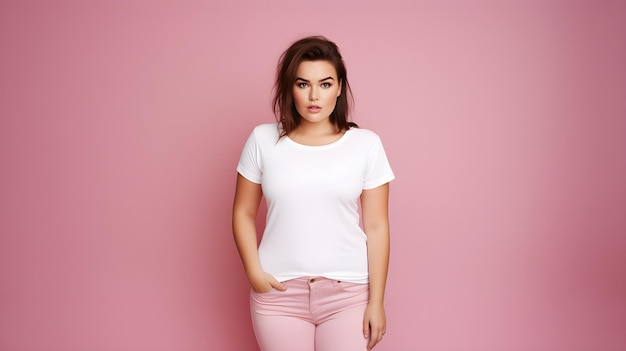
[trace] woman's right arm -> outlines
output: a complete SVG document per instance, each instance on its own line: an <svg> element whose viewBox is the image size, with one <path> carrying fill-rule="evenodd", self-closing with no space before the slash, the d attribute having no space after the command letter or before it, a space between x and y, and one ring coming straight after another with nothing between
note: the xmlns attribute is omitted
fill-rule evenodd
<svg viewBox="0 0 626 351"><path fill-rule="evenodd" d="M262 195L261 185L248 180L238 173L237 177L235 197L233 206L232 223L234 240L243 264L246 274L251 285L254 290L261 293L266 292L274 288L278 290L284 290L287 288L283 284L279 282L271 275L263 271L259 260L257 244L256 223L256 218Z"/></svg>

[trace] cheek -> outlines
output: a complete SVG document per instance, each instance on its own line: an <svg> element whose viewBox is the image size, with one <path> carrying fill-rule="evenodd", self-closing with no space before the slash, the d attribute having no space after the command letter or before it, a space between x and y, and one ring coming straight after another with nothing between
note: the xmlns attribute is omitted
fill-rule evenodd
<svg viewBox="0 0 626 351"><path fill-rule="evenodd" d="M336 95L340 92L337 90L333 90L327 94L326 98L329 103L336 103L338 96Z"/></svg>
<svg viewBox="0 0 626 351"><path fill-rule="evenodd" d="M339 92L340 94L340 89L338 88L334 88L336 89L330 89L328 94L328 98L329 100L331 99L336 100L338 97Z"/></svg>
<svg viewBox="0 0 626 351"><path fill-rule="evenodd" d="M302 90L294 89L293 91L293 95L294 101L297 107L298 106L304 104L308 101L307 95L302 93Z"/></svg>

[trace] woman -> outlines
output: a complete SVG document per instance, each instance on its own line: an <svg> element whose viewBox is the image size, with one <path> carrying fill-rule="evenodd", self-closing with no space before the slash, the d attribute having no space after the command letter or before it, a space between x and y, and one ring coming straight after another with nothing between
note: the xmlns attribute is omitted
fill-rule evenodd
<svg viewBox="0 0 626 351"><path fill-rule="evenodd" d="M394 178L379 136L348 121L350 88L344 63L336 44L322 37L307 37L292 44L280 58L275 86L274 108L279 123L258 125L246 142L239 164L233 211L233 231L235 241L251 286L250 304L253 326L262 351L353 351L371 350L385 335L386 322L383 301L389 260L388 183ZM265 231L258 249L255 222L260 202L264 195L268 208ZM358 217L360 200L362 218Z"/></svg>

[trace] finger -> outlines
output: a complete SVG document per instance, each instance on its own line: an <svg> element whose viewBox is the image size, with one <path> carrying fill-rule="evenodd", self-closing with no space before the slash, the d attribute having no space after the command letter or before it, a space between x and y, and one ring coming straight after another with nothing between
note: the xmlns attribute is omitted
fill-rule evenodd
<svg viewBox="0 0 626 351"><path fill-rule="evenodd" d="M376 337L372 334L368 342L368 350L372 350L374 348L378 341L377 337Z"/></svg>
<svg viewBox="0 0 626 351"><path fill-rule="evenodd" d="M366 318L364 318L362 328L363 335L366 340L369 336L369 320Z"/></svg>
<svg viewBox="0 0 626 351"><path fill-rule="evenodd" d="M368 341L368 350L372 350L378 342L378 334L375 329L375 328L370 325L368 327L369 340Z"/></svg>
<svg viewBox="0 0 626 351"><path fill-rule="evenodd" d="M382 337L378 337L372 336L369 341L368 344L368 350L372 350L382 339Z"/></svg>
<svg viewBox="0 0 626 351"><path fill-rule="evenodd" d="M287 287L284 283L280 282L275 279L274 278L271 282L270 280L270 285L277 290L281 291L285 291L287 288Z"/></svg>
<svg viewBox="0 0 626 351"><path fill-rule="evenodd" d="M378 336L378 338L377 343L381 342L384 336L384 333L381 331Z"/></svg>
<svg viewBox="0 0 626 351"><path fill-rule="evenodd" d="M382 329L383 328L371 328L370 335L371 333L370 341L369 339L368 345L368 349L370 350L374 348L380 341L382 341L384 333Z"/></svg>

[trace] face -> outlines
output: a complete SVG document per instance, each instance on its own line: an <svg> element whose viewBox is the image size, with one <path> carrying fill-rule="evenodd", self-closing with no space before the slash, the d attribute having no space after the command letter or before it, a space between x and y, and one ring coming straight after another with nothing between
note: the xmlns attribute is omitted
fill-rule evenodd
<svg viewBox="0 0 626 351"><path fill-rule="evenodd" d="M330 114L334 111L337 100L341 93L341 83L338 79L336 71L333 65L327 61L304 61L300 63L296 72L296 78L293 88L293 93L296 110L302 118L302 123L328 123Z"/></svg>

